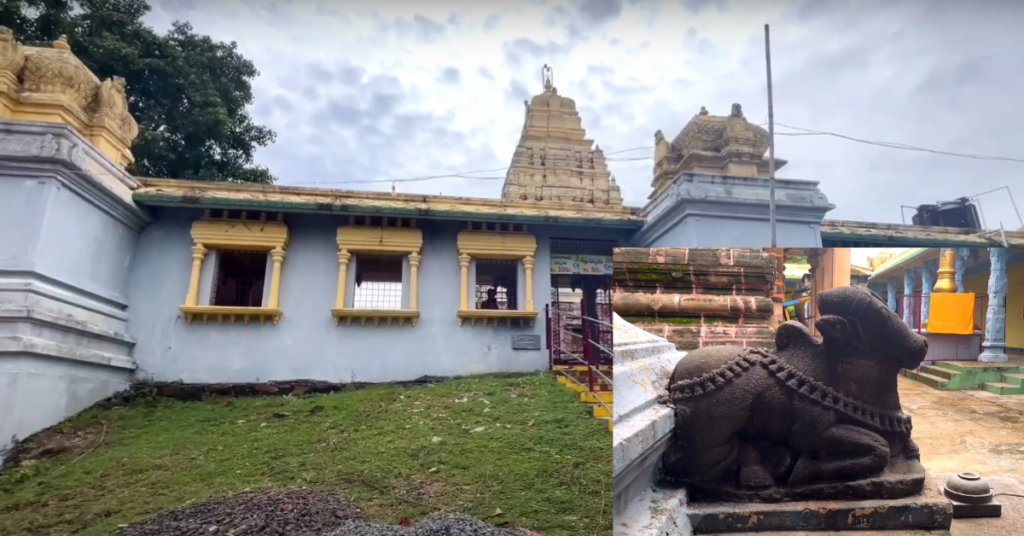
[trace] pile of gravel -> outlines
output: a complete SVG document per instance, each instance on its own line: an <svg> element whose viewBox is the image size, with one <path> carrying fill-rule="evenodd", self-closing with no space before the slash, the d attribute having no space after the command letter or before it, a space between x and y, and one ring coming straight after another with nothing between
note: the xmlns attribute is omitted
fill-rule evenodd
<svg viewBox="0 0 1024 536"><path fill-rule="evenodd" d="M472 517L460 514L437 513L429 515L416 525L411 527L381 525L360 520L352 520L342 523L336 531L332 532L327 536L524 536L522 532L498 528Z"/></svg>
<svg viewBox="0 0 1024 536"><path fill-rule="evenodd" d="M359 508L346 499L329 490L314 488L295 489L250 491L224 498L216 499L165 512L139 522L125 526L110 534L110 536L524 536L522 532L502 529L465 515L441 513L429 515L413 527L382 525L370 522Z"/></svg>
<svg viewBox="0 0 1024 536"><path fill-rule="evenodd" d="M224 498L216 499L165 512L115 531L111 536L320 536L334 530L346 522L354 520L364 520L365 516L357 506L329 490L312 488L250 491Z"/></svg>

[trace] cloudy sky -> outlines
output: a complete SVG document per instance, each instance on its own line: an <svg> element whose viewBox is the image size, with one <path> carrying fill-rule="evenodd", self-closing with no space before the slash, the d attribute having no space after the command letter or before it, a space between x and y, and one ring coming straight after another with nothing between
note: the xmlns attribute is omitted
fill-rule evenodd
<svg viewBox="0 0 1024 536"><path fill-rule="evenodd" d="M1023 2L1011 0L848 0L502 0L483 2L464 0L152 0L151 23L160 30L181 19L219 40L233 40L262 73L255 83L254 118L278 132L277 142L257 155L285 184L391 190L391 180L479 171L477 179L449 178L397 184L400 192L496 197L523 124L523 100L541 91L540 67L551 64L559 92L576 100L590 138L615 159L651 156L653 139L658 128L671 139L702 106L721 116L737 101L753 123L767 121L763 24L771 23L776 123L870 140L902 143L940 151L1024 158L1024 69ZM791 161L778 176L816 180L837 207L828 218L901 222L901 207L957 198L1009 185L1024 209L1024 162L987 161L892 149L826 136L778 136L777 156ZM641 206L649 192L651 160L621 160L610 163L629 205ZM980 197L988 227L1020 228L1006 191ZM797 132L779 125L779 133Z"/></svg>

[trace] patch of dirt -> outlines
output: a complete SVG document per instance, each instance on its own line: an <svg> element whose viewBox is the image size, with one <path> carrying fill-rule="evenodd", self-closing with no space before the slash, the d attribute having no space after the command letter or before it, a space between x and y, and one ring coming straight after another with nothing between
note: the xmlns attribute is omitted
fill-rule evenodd
<svg viewBox="0 0 1024 536"><path fill-rule="evenodd" d="M95 446L99 440L102 430L101 428L64 433L57 426L35 434L19 444L10 454L6 461L13 467L24 465L32 465L41 461L66 453L77 455L87 451Z"/></svg>
<svg viewBox="0 0 1024 536"><path fill-rule="evenodd" d="M348 500L329 490L310 488L308 489L266 490L245 492L229 497L212 500L159 514L143 521L129 525L114 532L110 536L321 536L350 521L365 521L365 514Z"/></svg>
<svg viewBox="0 0 1024 536"><path fill-rule="evenodd" d="M448 486L444 482L436 481L426 481L412 480L396 486L393 492L400 497L407 498L420 502L428 504L433 504L433 498L444 493Z"/></svg>

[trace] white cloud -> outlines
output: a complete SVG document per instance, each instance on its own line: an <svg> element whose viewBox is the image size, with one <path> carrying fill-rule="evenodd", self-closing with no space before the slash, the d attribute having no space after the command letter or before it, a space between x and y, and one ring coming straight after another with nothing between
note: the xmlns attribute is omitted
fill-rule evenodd
<svg viewBox="0 0 1024 536"><path fill-rule="evenodd" d="M739 101L751 122L762 123L766 115L763 24L772 24L776 120L786 124L836 132L866 139L901 142L941 150L1023 157L1020 130L1024 114L1015 96L1024 76L1010 65L1024 65L1024 36L1014 25L1024 18L1024 3L993 0L974 2L933 1L835 0L601 0L473 2L466 0L423 2L391 0L366 1L168 0L156 2L149 20L161 30L178 18L219 40L235 41L262 73L254 85L254 118L278 132L277 143L257 153L259 162L270 167L283 184L318 183L340 186L343 181L405 178L507 166L523 124L522 98L540 91L540 66L552 64L560 93L576 99L589 135L607 152L652 145L655 129L673 137L702 105L719 115ZM969 195L1008 184L1024 204L1023 164L962 159L882 148L825 137L778 137L776 154L791 161L779 176L818 180L837 208L829 218L900 222L900 205L915 205ZM499 196L501 180L451 179L399 184L399 191L484 196ZM629 205L642 205L649 191L651 161L611 163ZM1020 226L1006 196L983 199L989 225ZM389 191L390 183L345 185ZM620 156L646 156L649 150Z"/></svg>

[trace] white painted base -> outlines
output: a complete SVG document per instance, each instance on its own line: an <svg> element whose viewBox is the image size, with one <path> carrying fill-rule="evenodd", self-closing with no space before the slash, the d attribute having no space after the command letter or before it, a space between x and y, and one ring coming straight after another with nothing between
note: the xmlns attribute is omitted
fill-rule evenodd
<svg viewBox="0 0 1024 536"><path fill-rule="evenodd" d="M676 363L686 355L676 350L674 344L640 329L622 320L618 315L614 315L614 388L615 394L613 448L613 504L617 527L620 517L635 508L642 509L652 505L640 499L648 495L660 469L661 457L671 436L675 420L670 407L660 404L658 399L665 394L671 373ZM652 528L653 532L628 532L628 534L666 534ZM652 512L632 514L642 517L656 515ZM631 525L631 531L639 530L639 525ZM678 504L681 512L685 506L684 501ZM669 532L668 534L689 534L678 532Z"/></svg>
<svg viewBox="0 0 1024 536"><path fill-rule="evenodd" d="M649 489L628 504L622 514L615 514L613 536L689 536L693 534L686 510L686 495L684 490Z"/></svg>
<svg viewBox="0 0 1024 536"><path fill-rule="evenodd" d="M21 353L0 353L0 453L12 446L12 439L20 440L56 424L127 387L130 383L134 367L114 366Z"/></svg>

